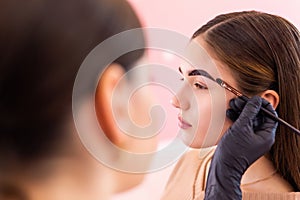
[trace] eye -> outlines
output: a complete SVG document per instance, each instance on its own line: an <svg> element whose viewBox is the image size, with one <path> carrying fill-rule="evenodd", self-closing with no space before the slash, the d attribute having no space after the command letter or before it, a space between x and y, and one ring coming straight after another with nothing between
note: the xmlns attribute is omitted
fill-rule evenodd
<svg viewBox="0 0 300 200"><path fill-rule="evenodd" d="M200 83L196 82L195 84L194 82L194 86L199 89L208 89L207 86L204 85Z"/></svg>

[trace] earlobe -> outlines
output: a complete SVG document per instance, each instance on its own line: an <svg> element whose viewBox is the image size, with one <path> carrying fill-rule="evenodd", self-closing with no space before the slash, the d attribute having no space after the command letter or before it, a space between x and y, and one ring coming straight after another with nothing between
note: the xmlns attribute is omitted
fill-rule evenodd
<svg viewBox="0 0 300 200"><path fill-rule="evenodd" d="M278 105L280 100L279 96L277 92L273 90L267 90L260 95L260 96L268 101L272 105L274 109L276 109Z"/></svg>
<svg viewBox="0 0 300 200"><path fill-rule="evenodd" d="M124 69L120 64L113 63L107 67L100 77L96 91L95 98L95 108L98 120L99 123L103 131L110 140L116 145L121 145L122 141L123 141L122 137L123 135L116 124L114 117L117 113L113 112L118 112L118 108L112 110L112 102L113 92L120 92L115 89L117 85L125 73ZM114 104L114 106L119 106ZM120 104L120 109L122 106Z"/></svg>

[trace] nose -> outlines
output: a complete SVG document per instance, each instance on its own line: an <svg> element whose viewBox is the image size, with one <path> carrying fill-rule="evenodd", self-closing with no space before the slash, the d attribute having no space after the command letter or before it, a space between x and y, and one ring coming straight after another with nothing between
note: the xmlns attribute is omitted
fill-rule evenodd
<svg viewBox="0 0 300 200"><path fill-rule="evenodd" d="M178 98L177 99L176 95L174 95L171 100L172 101L170 101L172 105L176 108L180 108L180 106Z"/></svg>
<svg viewBox="0 0 300 200"><path fill-rule="evenodd" d="M187 99L183 93L183 88L182 90L172 97L171 101L170 101L172 105L176 108L183 110L187 110L190 106L189 107L188 97Z"/></svg>

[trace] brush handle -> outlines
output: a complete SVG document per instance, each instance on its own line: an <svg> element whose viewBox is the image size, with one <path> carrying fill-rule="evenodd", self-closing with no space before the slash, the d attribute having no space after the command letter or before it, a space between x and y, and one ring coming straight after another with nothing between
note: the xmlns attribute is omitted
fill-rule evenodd
<svg viewBox="0 0 300 200"><path fill-rule="evenodd" d="M234 94L239 97L246 102L249 100L249 97L248 97L244 95L239 91L236 89L232 87L224 81L222 79L218 78L215 81L222 87L225 89L226 89ZM261 110L274 120L288 127L293 130L296 134L300 136L300 131L293 126L277 116L272 113L263 107L261 107Z"/></svg>
<svg viewBox="0 0 300 200"><path fill-rule="evenodd" d="M288 127L293 130L296 134L300 136L300 131L293 126L282 119L275 115L271 112L266 109L267 108L261 107L261 110L271 118L276 121ZM238 96L242 99L247 102L250 99L246 96L242 95L236 95Z"/></svg>

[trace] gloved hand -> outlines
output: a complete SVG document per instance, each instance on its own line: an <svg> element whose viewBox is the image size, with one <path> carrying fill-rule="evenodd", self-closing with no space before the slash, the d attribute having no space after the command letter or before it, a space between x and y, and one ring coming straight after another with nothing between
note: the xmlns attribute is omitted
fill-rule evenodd
<svg viewBox="0 0 300 200"><path fill-rule="evenodd" d="M227 110L226 116L235 121L231 127L227 130L218 145L212 159L205 190L205 200L235 200L242 199L242 193L240 188L240 184L242 176L249 166L260 157L269 151L275 140L275 134L277 126L277 122L260 112L262 106L271 112L276 115L276 113L272 106L265 100L258 96L254 96L246 102L240 98L232 99L229 104L231 109Z"/></svg>

